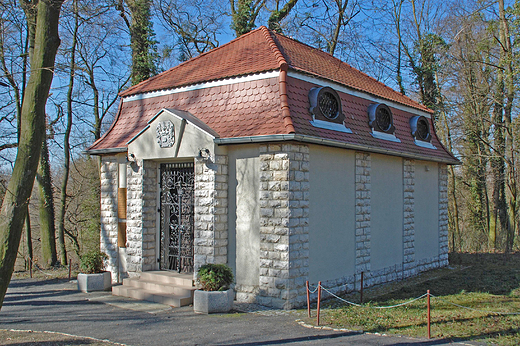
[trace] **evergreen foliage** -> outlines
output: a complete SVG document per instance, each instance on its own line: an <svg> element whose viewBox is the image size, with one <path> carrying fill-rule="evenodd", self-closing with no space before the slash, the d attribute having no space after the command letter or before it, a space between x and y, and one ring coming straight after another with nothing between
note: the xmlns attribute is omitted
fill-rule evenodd
<svg viewBox="0 0 520 346"><path fill-rule="evenodd" d="M199 268L197 276L197 281L201 286L202 290L207 291L223 291L229 289L229 287L233 282L234 277L230 267L224 264L205 264Z"/></svg>
<svg viewBox="0 0 520 346"><path fill-rule="evenodd" d="M157 43L153 29L153 24L151 18L151 2L148 0L129 0L127 1L132 17L130 27L130 32L132 55L132 66L131 81L133 86L157 74L157 64L158 60L157 47Z"/></svg>
<svg viewBox="0 0 520 346"><path fill-rule="evenodd" d="M105 267L105 261L109 258L105 253L98 251L90 251L81 256L80 261L80 268L83 273L87 274L91 274L100 273L104 271Z"/></svg>

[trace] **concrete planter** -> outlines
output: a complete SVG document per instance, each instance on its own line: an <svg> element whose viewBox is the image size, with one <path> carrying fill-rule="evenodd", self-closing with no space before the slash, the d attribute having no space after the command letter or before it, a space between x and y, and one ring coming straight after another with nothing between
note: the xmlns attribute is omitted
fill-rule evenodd
<svg viewBox="0 0 520 346"><path fill-rule="evenodd" d="M93 274L89 274L79 273L77 277L78 289L83 292L88 293L94 291L106 291L111 289L112 283L111 276L111 272L106 271L106 272L99 273Z"/></svg>
<svg viewBox="0 0 520 346"><path fill-rule="evenodd" d="M233 308L234 294L233 288L226 291L208 291L196 290L194 293L193 304L194 312L199 313L222 313L229 312Z"/></svg>

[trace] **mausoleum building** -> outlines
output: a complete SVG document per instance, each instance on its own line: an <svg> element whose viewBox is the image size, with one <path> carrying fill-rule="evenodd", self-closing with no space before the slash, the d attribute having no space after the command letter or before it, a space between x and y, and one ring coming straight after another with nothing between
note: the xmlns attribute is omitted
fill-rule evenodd
<svg viewBox="0 0 520 346"><path fill-rule="evenodd" d="M285 309L301 306L306 300L305 281L314 285L319 281L333 292L340 293L356 289L362 272L367 286L410 277L420 272L448 265L447 165L460 163L440 142L434 128L431 110L324 52L262 27L123 91L116 120L107 132L87 150L90 154L101 156L101 249L110 256L109 267L115 282L127 277L140 278L145 272L174 271L193 277L200 266L206 263L226 263L234 270L236 299Z"/></svg>

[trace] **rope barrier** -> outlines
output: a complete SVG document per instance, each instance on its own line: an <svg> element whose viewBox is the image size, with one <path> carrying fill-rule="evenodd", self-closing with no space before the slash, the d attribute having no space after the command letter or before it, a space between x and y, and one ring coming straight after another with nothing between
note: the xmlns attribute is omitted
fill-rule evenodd
<svg viewBox="0 0 520 346"><path fill-rule="evenodd" d="M319 286L315 286L317 287L313 290L310 290L309 288L309 293L312 294L317 292Z"/></svg>
<svg viewBox="0 0 520 346"><path fill-rule="evenodd" d="M334 294L325 288L323 287L321 288L334 297L348 304L359 307L375 309L387 309L394 308L410 304L427 296L428 294L426 293L418 297L406 302L390 306L368 306L355 303L346 300Z"/></svg>
<svg viewBox="0 0 520 346"><path fill-rule="evenodd" d="M446 300L431 294L429 295L447 304L449 304L461 308L473 311L481 312L490 314L503 315L520 315L520 312L499 312L483 310L469 307L450 302Z"/></svg>
<svg viewBox="0 0 520 346"><path fill-rule="evenodd" d="M464 309L488 314L501 315L520 315L520 312L500 312L483 310L469 307L454 303L451 302L431 294L429 289L425 294L402 303L389 306L369 306L363 305L363 301L359 304L352 302L340 297L321 285L321 281L319 282L317 287L311 292L309 288L309 284L307 280L306 284L308 311L308 317L311 318L309 294L318 291L317 304L317 325L320 326L320 310L321 290L323 290L333 297L347 304L358 307L373 309L390 309L408 305L426 297L427 299L427 331L429 340L431 336L431 329L430 298L432 297L447 304L455 306Z"/></svg>
<svg viewBox="0 0 520 346"><path fill-rule="evenodd" d="M38 270L43 274L48 276L51 277L54 275L52 274L45 273L41 268L40 270L39 266L29 257L27 257L22 254L18 251L18 255L22 257L25 260L29 260L31 262L31 266L32 268L36 268Z"/></svg>

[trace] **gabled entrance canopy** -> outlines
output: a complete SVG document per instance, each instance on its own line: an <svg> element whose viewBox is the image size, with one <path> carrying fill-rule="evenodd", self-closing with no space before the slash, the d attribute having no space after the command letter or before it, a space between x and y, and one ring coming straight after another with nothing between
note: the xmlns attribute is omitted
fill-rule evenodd
<svg viewBox="0 0 520 346"><path fill-rule="evenodd" d="M148 121L148 125L140 132L128 142L128 157L131 158L159 160L182 158L196 158L209 153L214 154L217 147L214 143L214 139L219 137L215 131L190 113L173 109L163 109Z"/></svg>

